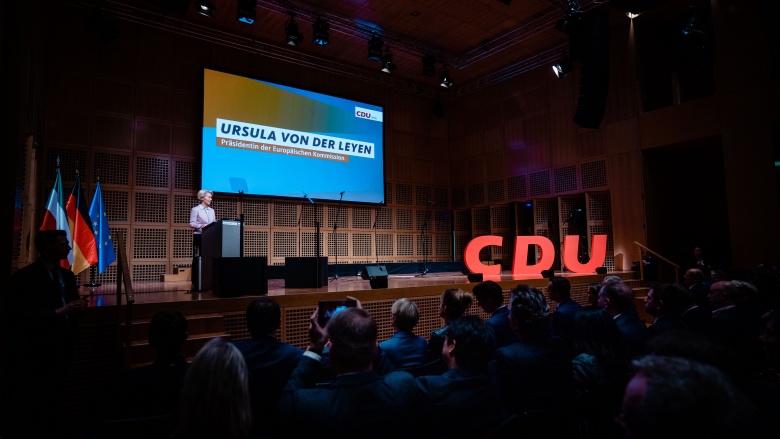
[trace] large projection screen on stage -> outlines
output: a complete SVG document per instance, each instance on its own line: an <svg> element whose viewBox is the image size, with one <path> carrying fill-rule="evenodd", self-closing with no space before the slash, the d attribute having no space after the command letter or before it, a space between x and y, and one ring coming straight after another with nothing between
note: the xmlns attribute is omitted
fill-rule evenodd
<svg viewBox="0 0 780 439"><path fill-rule="evenodd" d="M304 198L315 200L383 204L385 183L383 135L383 107L204 68L201 187L220 193L239 193L267 197Z"/></svg>

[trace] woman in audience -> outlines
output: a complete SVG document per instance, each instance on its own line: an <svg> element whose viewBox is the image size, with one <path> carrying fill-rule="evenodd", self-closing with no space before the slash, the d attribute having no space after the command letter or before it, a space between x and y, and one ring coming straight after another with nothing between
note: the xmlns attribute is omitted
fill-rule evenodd
<svg viewBox="0 0 780 439"><path fill-rule="evenodd" d="M414 302L403 297L394 302L391 309L392 317L392 324L395 332L391 338L378 344L380 348L386 355L395 368L401 369L424 365L426 358L427 341L423 338L415 335L413 330L419 319L419 310Z"/></svg>
<svg viewBox="0 0 780 439"><path fill-rule="evenodd" d="M446 290L441 294L440 312L440 316L444 319L445 325L432 331L431 332L428 343L427 356L428 362L432 361L441 360L442 348L444 344L446 330L450 322L464 315L474 301L474 297L472 293L456 288ZM442 367L441 373L447 368Z"/></svg>
<svg viewBox="0 0 780 439"><path fill-rule="evenodd" d="M251 409L248 391L248 374L246 365L240 350L220 337L207 342L194 358L186 376L180 402L179 423L171 439L210 439L214 438L235 439L249 439L252 425Z"/></svg>

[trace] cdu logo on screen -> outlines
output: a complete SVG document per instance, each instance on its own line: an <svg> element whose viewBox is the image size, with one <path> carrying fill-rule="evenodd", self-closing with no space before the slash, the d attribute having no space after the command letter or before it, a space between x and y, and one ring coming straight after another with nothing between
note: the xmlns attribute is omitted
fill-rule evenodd
<svg viewBox="0 0 780 439"><path fill-rule="evenodd" d="M372 110L359 107L355 107L355 117L363 119L373 120L374 121L383 122L383 113L378 110Z"/></svg>

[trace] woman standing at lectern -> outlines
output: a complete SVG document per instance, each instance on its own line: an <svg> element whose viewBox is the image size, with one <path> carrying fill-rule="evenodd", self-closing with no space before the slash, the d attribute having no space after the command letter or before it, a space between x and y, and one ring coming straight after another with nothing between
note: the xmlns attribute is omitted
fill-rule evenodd
<svg viewBox="0 0 780 439"><path fill-rule="evenodd" d="M193 230L193 241L194 255L199 257L199 251L201 243L201 239L202 229L209 224L216 221L214 209L211 207L213 195L212 191L204 189L200 189L197 194L200 204L192 208L190 218L189 225Z"/></svg>

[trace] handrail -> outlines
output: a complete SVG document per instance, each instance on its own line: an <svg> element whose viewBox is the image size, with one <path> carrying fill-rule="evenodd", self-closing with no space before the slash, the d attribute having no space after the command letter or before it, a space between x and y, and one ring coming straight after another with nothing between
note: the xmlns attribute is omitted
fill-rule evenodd
<svg viewBox="0 0 780 439"><path fill-rule="evenodd" d="M639 263L640 275L640 279L644 281L644 273L642 261L643 259L641 250L645 250L662 261L670 265L674 268L675 272L675 280L679 279L679 272L680 266L672 262L668 259L644 245L634 240L634 244L640 247L640 253L639 257L640 265Z"/></svg>

